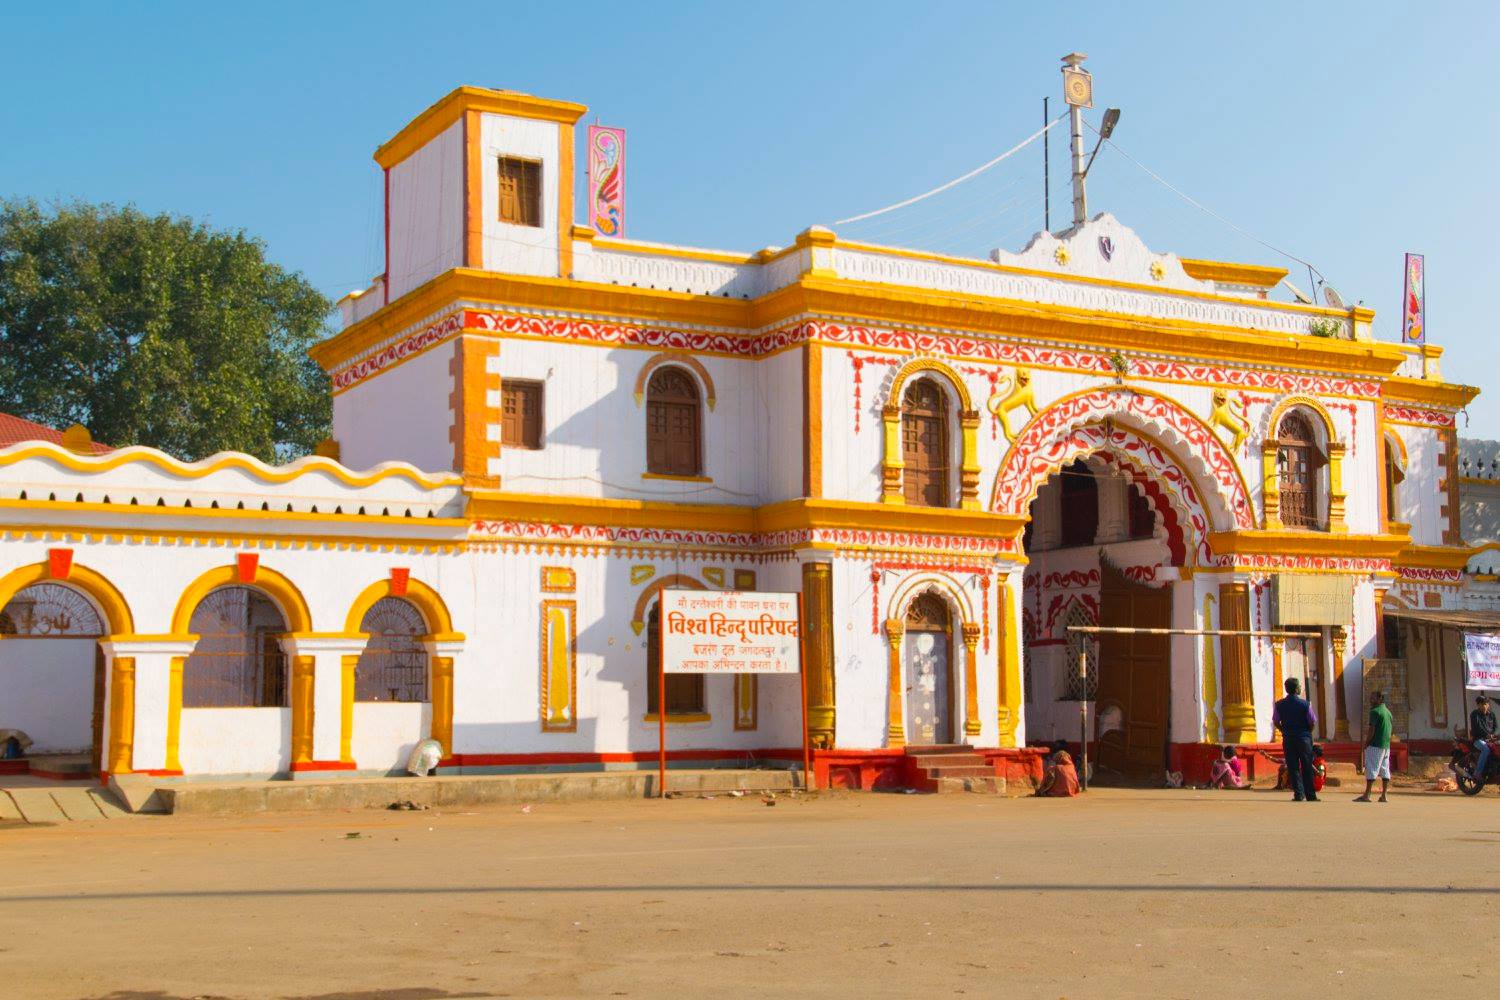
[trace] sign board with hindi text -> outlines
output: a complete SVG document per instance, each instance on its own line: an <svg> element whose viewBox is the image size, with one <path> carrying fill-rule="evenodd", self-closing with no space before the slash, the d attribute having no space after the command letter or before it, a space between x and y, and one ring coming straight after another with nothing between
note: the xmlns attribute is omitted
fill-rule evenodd
<svg viewBox="0 0 1500 1000"><path fill-rule="evenodd" d="M1275 577L1277 627L1296 626L1333 626L1346 624L1353 619L1353 598L1354 582L1352 577L1341 575L1303 574L1280 574Z"/></svg>
<svg viewBox="0 0 1500 1000"><path fill-rule="evenodd" d="M1500 635L1485 633L1467 633L1463 634L1465 650L1465 688L1479 690L1500 690Z"/></svg>
<svg viewBox="0 0 1500 1000"><path fill-rule="evenodd" d="M743 591L661 590L661 647L664 673L730 674L747 673L796 674L800 669L800 631L798 594Z"/></svg>

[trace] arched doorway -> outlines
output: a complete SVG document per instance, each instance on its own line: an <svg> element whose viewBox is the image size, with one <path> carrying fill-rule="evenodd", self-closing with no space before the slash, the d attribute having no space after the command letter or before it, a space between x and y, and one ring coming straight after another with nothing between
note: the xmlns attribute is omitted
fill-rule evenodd
<svg viewBox="0 0 1500 1000"><path fill-rule="evenodd" d="M422 640L431 631L415 604L398 597L383 597L376 601L362 617L358 630L370 637L355 666L355 702L424 703L429 701L429 655Z"/></svg>
<svg viewBox="0 0 1500 1000"><path fill-rule="evenodd" d="M953 656L952 615L946 601L936 592L926 591L913 598L906 611L903 644L903 700L905 709L904 728L908 745L930 745L951 743L953 738Z"/></svg>
<svg viewBox="0 0 1500 1000"><path fill-rule="evenodd" d="M61 583L42 582L23 587L0 609L0 720L0 728L20 730L30 742L23 747L18 736L15 749L32 759L39 757L73 757L89 759L90 773L99 773L102 755L105 660L98 640L108 634L105 616L85 593ZM48 769L62 770L60 763Z"/></svg>

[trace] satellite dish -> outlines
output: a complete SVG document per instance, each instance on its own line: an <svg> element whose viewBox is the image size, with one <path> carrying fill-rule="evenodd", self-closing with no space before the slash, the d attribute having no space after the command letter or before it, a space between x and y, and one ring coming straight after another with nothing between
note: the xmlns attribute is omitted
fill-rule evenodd
<svg viewBox="0 0 1500 1000"><path fill-rule="evenodd" d="M1313 299L1303 292L1294 284L1290 281L1284 278L1282 283L1286 285L1293 295L1296 301L1302 304L1310 305L1314 304Z"/></svg>
<svg viewBox="0 0 1500 1000"><path fill-rule="evenodd" d="M1324 284L1323 288L1325 300L1328 306L1338 309L1346 309L1347 307L1341 297L1332 286Z"/></svg>

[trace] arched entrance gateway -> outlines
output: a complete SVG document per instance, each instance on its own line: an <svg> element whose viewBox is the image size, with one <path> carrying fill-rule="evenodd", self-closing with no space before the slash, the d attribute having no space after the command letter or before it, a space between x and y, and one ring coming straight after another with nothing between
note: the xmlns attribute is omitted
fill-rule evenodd
<svg viewBox="0 0 1500 1000"><path fill-rule="evenodd" d="M1100 778L1157 781L1168 767L1172 741L1197 742L1203 732L1199 643L1193 637L1105 634L1096 639L1068 630L1079 624L1143 628L1197 628L1195 574L1214 568L1208 537L1213 531L1254 528L1250 497L1233 456L1199 419L1172 400L1147 391L1122 386L1074 394L1035 416L1021 432L998 476L990 510L1029 518L1021 543L1028 560L1021 584L1021 616L1033 624L1021 653L1032 690L1026 705L1026 736L1029 743L1079 739L1079 702L1089 702L1090 738L1095 741Z"/></svg>

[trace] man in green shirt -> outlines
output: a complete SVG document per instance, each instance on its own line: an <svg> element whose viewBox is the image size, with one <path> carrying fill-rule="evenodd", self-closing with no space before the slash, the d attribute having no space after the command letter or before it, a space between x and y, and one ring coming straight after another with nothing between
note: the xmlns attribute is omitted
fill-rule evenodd
<svg viewBox="0 0 1500 1000"><path fill-rule="evenodd" d="M1364 768L1366 779L1366 788L1363 794L1353 801L1370 802L1371 791L1376 777L1381 778L1381 791L1378 802L1387 802L1387 792L1390 776L1390 747L1393 725L1392 715L1385 703L1383 692L1378 691L1373 694L1367 729L1368 735L1364 750Z"/></svg>

